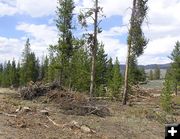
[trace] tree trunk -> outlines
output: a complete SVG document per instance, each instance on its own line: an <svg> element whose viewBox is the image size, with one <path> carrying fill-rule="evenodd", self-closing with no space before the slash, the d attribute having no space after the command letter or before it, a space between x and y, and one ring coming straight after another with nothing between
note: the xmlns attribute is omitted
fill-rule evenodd
<svg viewBox="0 0 180 139"><path fill-rule="evenodd" d="M124 87L123 98L123 102L122 100L123 105L126 105L128 92L128 81L129 69L129 65L130 51L130 45L128 45L128 49L126 63L125 77L124 83Z"/></svg>
<svg viewBox="0 0 180 139"><path fill-rule="evenodd" d="M129 68L129 63L131 52L131 40L130 38L130 42L128 42L128 48L127 53L126 66L125 75L124 88L123 97L122 104L125 105L126 105L127 101L128 93L129 89L128 91L129 83L128 85L129 80L128 82ZM130 27L131 29L134 22L134 18L136 9L136 0L133 0L133 7L131 17L130 23ZM132 36L131 32L129 30L129 37L131 38Z"/></svg>
<svg viewBox="0 0 180 139"><path fill-rule="evenodd" d="M95 76L95 66L96 58L97 44L97 28L98 14L98 0L96 0L95 3L95 16L94 20L95 18L94 23L94 37L92 49L92 62L91 71L91 75L90 90L90 97L94 96L93 95L94 88Z"/></svg>
<svg viewBox="0 0 180 139"><path fill-rule="evenodd" d="M92 56L92 61L91 74L91 80L90 84L91 82L90 87L90 98L92 98L94 89L94 85L95 75L95 56Z"/></svg>

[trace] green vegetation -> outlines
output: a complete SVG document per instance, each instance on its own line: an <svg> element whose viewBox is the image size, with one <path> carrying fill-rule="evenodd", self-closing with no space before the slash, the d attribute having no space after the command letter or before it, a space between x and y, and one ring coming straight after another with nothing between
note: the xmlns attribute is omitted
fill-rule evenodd
<svg viewBox="0 0 180 139"><path fill-rule="evenodd" d="M36 82L38 80L42 81L45 83L56 81L61 85L72 90L82 92L89 92L89 88L92 88L92 81L93 83L93 91L93 96L106 96L109 89L104 88L109 88L113 91L111 95L116 97L120 93L120 89L122 85L122 78L120 72L120 66L117 58L114 67L113 65L112 58L108 58L105 53L103 44L98 43L97 36L101 29L97 25L101 21L98 21L98 13L102 10L97 6L98 2L96 0L96 7L94 7L88 11L83 16L82 12L79 17L78 16L79 20L84 27L88 27L81 22L86 18L95 15L97 19L95 19L94 27L95 31L93 34L85 34L81 39L73 37L73 32L75 29L73 23L74 14L73 13L74 8L75 8L73 0L65 0L61 1L59 0L56 12L57 14L56 24L59 32L58 43L57 45L49 45L49 56L43 57L40 61L31 50L30 40L27 39L24 49L22 53L22 60L17 64L13 59L12 63L9 61L4 63L4 65L0 64L0 84L2 87L17 86L22 86L26 85L30 81ZM94 13L94 8L99 9Z"/></svg>
<svg viewBox="0 0 180 139"><path fill-rule="evenodd" d="M149 76L149 80L153 80L154 79L153 76L153 70L150 70Z"/></svg>
<svg viewBox="0 0 180 139"><path fill-rule="evenodd" d="M120 90L122 86L122 79L123 79L121 74L120 71L120 64L117 58L116 59L116 60L112 70L112 76L113 74L112 79L113 80L111 80L109 85L110 91L110 96L112 97L119 98L120 96Z"/></svg>
<svg viewBox="0 0 180 139"><path fill-rule="evenodd" d="M171 54L170 58L172 61L171 67L170 71L172 76L171 77L173 81L175 94L177 95L178 91L178 86L180 86L180 42L178 41L177 41L173 50Z"/></svg>
<svg viewBox="0 0 180 139"><path fill-rule="evenodd" d="M149 72L149 80L160 80L162 78L161 75L161 71L158 65L157 64L154 70L151 69Z"/></svg>
<svg viewBox="0 0 180 139"><path fill-rule="evenodd" d="M154 71L153 79L155 80L159 80L160 78L160 76L161 72L160 74L160 69L156 64L156 67Z"/></svg>
<svg viewBox="0 0 180 139"><path fill-rule="evenodd" d="M171 108L172 98L173 90L175 93L177 97L178 93L178 86L180 82L180 44L177 40L175 47L172 52L170 58L172 61L171 67L167 72L166 76L163 90L161 96L161 105L164 111L169 112L171 112L172 106Z"/></svg>
<svg viewBox="0 0 180 139"><path fill-rule="evenodd" d="M172 100L172 83L170 79L170 75L171 74L167 73L166 78L164 83L164 87L162 92L161 95L161 106L164 111L168 113L172 111L172 104L171 106Z"/></svg>

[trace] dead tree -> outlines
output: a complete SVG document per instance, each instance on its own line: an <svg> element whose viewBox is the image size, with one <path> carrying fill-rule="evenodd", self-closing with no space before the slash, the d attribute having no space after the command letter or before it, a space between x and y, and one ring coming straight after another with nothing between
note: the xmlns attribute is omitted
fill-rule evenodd
<svg viewBox="0 0 180 139"><path fill-rule="evenodd" d="M95 82L95 76L96 66L95 68L96 63L96 59L98 44L97 35L102 32L101 28L99 28L99 25L102 20L99 18L105 17L101 14L102 12L102 8L98 6L98 0L95 0L94 7L89 9L85 12L81 12L78 18L79 18L79 21L82 26L83 27L87 28L88 26L86 20L87 18L91 18L93 21L93 29L94 27L93 33L88 33L83 35L86 36L88 46L90 47L91 57L91 69L90 91L90 97L94 96L93 95Z"/></svg>

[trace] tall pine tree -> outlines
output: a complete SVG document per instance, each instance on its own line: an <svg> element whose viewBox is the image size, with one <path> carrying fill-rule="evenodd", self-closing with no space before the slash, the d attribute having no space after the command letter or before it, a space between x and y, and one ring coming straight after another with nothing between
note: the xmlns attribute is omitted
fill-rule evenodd
<svg viewBox="0 0 180 139"><path fill-rule="evenodd" d="M178 86L180 86L180 42L178 41L177 41L173 50L171 54L170 59L172 60L171 69L173 73L172 76L174 81L172 82L174 82L175 90L175 94L177 95L178 90Z"/></svg>
<svg viewBox="0 0 180 139"><path fill-rule="evenodd" d="M147 8L148 10L147 3L148 0L133 0L133 5L131 17L130 22L130 27L128 35L127 44L128 42L128 48L126 64L125 79L124 87L123 100L123 104L126 105L128 94L130 89L128 88L130 87L129 82L129 77L133 68L136 68L136 66L133 67L131 64L131 63L136 64L136 58L143 54L145 46L147 45L147 41L145 38L141 28L143 22L147 13Z"/></svg>
<svg viewBox="0 0 180 139"><path fill-rule="evenodd" d="M31 81L36 82L39 77L39 61L36 57L34 52L31 52L29 39L27 39L24 50L23 49L22 55L22 59L20 71L20 85L26 85L27 82Z"/></svg>
<svg viewBox="0 0 180 139"><path fill-rule="evenodd" d="M73 50L73 38L72 31L74 28L72 24L73 16L74 4L73 0L58 0L58 5L56 13L57 13L56 25L59 33L59 38L58 45L56 45L50 48L56 53L56 59L55 59L57 62L55 67L58 69L59 73L59 84L61 84L67 86L70 84L71 80L70 74L71 66L71 61Z"/></svg>

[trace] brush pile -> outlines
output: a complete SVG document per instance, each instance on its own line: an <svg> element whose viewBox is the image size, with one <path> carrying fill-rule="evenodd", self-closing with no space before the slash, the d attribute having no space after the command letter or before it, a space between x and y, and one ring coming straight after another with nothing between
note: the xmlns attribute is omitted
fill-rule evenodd
<svg viewBox="0 0 180 139"><path fill-rule="evenodd" d="M44 85L41 83L34 83L32 82L27 85L27 86L22 88L19 92L21 96L21 98L28 100L32 100L38 97L42 96L46 96L47 102L52 102L58 105L60 109L63 109L65 114L77 115L81 115L83 116L93 114L101 117L110 116L110 110L104 105L97 104L100 103L94 100L90 100L87 96L81 93L70 91L60 86L56 83L48 84Z"/></svg>
<svg viewBox="0 0 180 139"><path fill-rule="evenodd" d="M26 100L31 100L37 97L45 95L47 92L55 89L61 89L61 87L55 82L54 82L51 84L47 84L43 85L42 82L37 82L35 83L32 81L28 83L26 87L21 87L23 88L19 89L19 91L21 98L25 99Z"/></svg>

